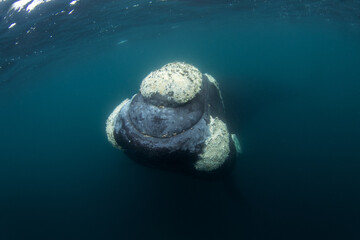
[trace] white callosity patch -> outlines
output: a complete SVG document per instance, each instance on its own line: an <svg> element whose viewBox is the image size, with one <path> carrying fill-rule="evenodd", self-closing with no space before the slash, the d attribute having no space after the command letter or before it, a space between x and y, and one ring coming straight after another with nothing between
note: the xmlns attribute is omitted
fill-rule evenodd
<svg viewBox="0 0 360 240"><path fill-rule="evenodd" d="M114 132L115 122L118 115L122 108L129 100L130 99L125 99L121 104L116 107L112 113L111 113L106 122L106 131L108 139L109 142L115 147L121 150L122 148L117 143L114 136Z"/></svg>
<svg viewBox="0 0 360 240"><path fill-rule="evenodd" d="M205 144L203 151L199 156L199 160L194 165L196 170L201 171L210 171L215 170L222 166L228 157L230 152L230 145L229 147L230 139L229 133L225 123L216 117L217 118L210 117L210 122L209 126L210 136L206 139Z"/></svg>
<svg viewBox="0 0 360 240"><path fill-rule="evenodd" d="M188 101L192 100L201 89L202 81L202 75L200 71L192 65L181 62L175 62L167 64L160 69L150 73L141 83L140 91L143 96L149 98L155 94L159 94L166 97L171 100L179 104L188 102Z"/></svg>
<svg viewBox="0 0 360 240"><path fill-rule="evenodd" d="M223 107L225 108L225 107L222 96L219 85L215 78L213 77L209 74L205 73L204 75L208 78L210 82L214 84L218 90L220 97L220 98L222 102Z"/></svg>

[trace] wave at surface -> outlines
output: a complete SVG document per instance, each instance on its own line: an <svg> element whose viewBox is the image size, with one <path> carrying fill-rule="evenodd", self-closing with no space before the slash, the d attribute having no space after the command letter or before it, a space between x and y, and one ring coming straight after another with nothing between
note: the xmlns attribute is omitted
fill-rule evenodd
<svg viewBox="0 0 360 240"><path fill-rule="evenodd" d="M0 0L0 84L10 79L12 69L17 71L24 65L16 67L19 62L27 58L47 60L60 52L75 51L80 44L91 44L115 35L121 36L128 30L138 27L169 25L168 29L175 29L178 23L191 20L212 21L218 19L218 17L225 18L236 15L246 18L266 18L292 20L302 20L306 18L321 18L329 22L344 23L352 29L358 32L360 24L360 1L312 1L308 0L302 1L272 1L266 0L258 1L252 0L216 1L212 0L202 1L178 1L163 0L115 1L105 0L100 2L93 0L68 0L64 1L54 0Z"/></svg>

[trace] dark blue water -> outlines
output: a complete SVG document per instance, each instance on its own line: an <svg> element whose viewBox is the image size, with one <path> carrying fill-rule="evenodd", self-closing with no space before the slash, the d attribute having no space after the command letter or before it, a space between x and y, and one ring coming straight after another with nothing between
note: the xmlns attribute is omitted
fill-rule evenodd
<svg viewBox="0 0 360 240"><path fill-rule="evenodd" d="M7 12L14 1L0 1L1 15L0 34L0 239L295 239L360 239L360 34L360 3L356 1L209 1L108 1L98 2L82 0L73 5L66 1L54 1L37 6L33 11ZM133 162L107 142L104 122L115 106L138 91L142 79L150 72L171 61L185 61L214 76L219 82L223 92L229 121L238 134L244 150L229 181L205 181L174 173L145 168ZM8 28L12 22L18 22L13 28Z"/></svg>

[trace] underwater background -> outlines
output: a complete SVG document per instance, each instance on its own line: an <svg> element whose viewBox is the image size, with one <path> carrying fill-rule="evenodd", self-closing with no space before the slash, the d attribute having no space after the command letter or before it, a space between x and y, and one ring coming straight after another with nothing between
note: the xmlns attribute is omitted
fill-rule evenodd
<svg viewBox="0 0 360 240"><path fill-rule="evenodd" d="M235 1L169 1L21 0L0 0L0 240L21 239L281 239L360 239L360 1L312 1L308 0L280 1L253 0ZM230 181L206 181L175 173L146 168L133 162L107 142L105 127L106 118L118 104L138 91L141 82L147 74L172 61L184 61L215 77L220 84L229 121L239 137L243 152L238 159Z"/></svg>

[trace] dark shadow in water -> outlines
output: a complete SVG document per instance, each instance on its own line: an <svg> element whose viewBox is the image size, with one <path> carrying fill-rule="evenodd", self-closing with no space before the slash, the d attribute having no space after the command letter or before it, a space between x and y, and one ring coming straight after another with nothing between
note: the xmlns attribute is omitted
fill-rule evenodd
<svg viewBox="0 0 360 240"><path fill-rule="evenodd" d="M220 180L222 182L222 186L224 190L228 197L238 204L249 210L250 210L250 206L248 201L244 195L243 193L242 184L241 182L237 181L234 175L235 174L234 172Z"/></svg>
<svg viewBox="0 0 360 240"><path fill-rule="evenodd" d="M242 126L246 126L259 112L283 101L290 101L295 98L298 94L294 87L282 80L276 79L252 78L229 76L221 77L220 75L219 80L226 111L227 118L230 128L230 132L238 133L241 132Z"/></svg>

